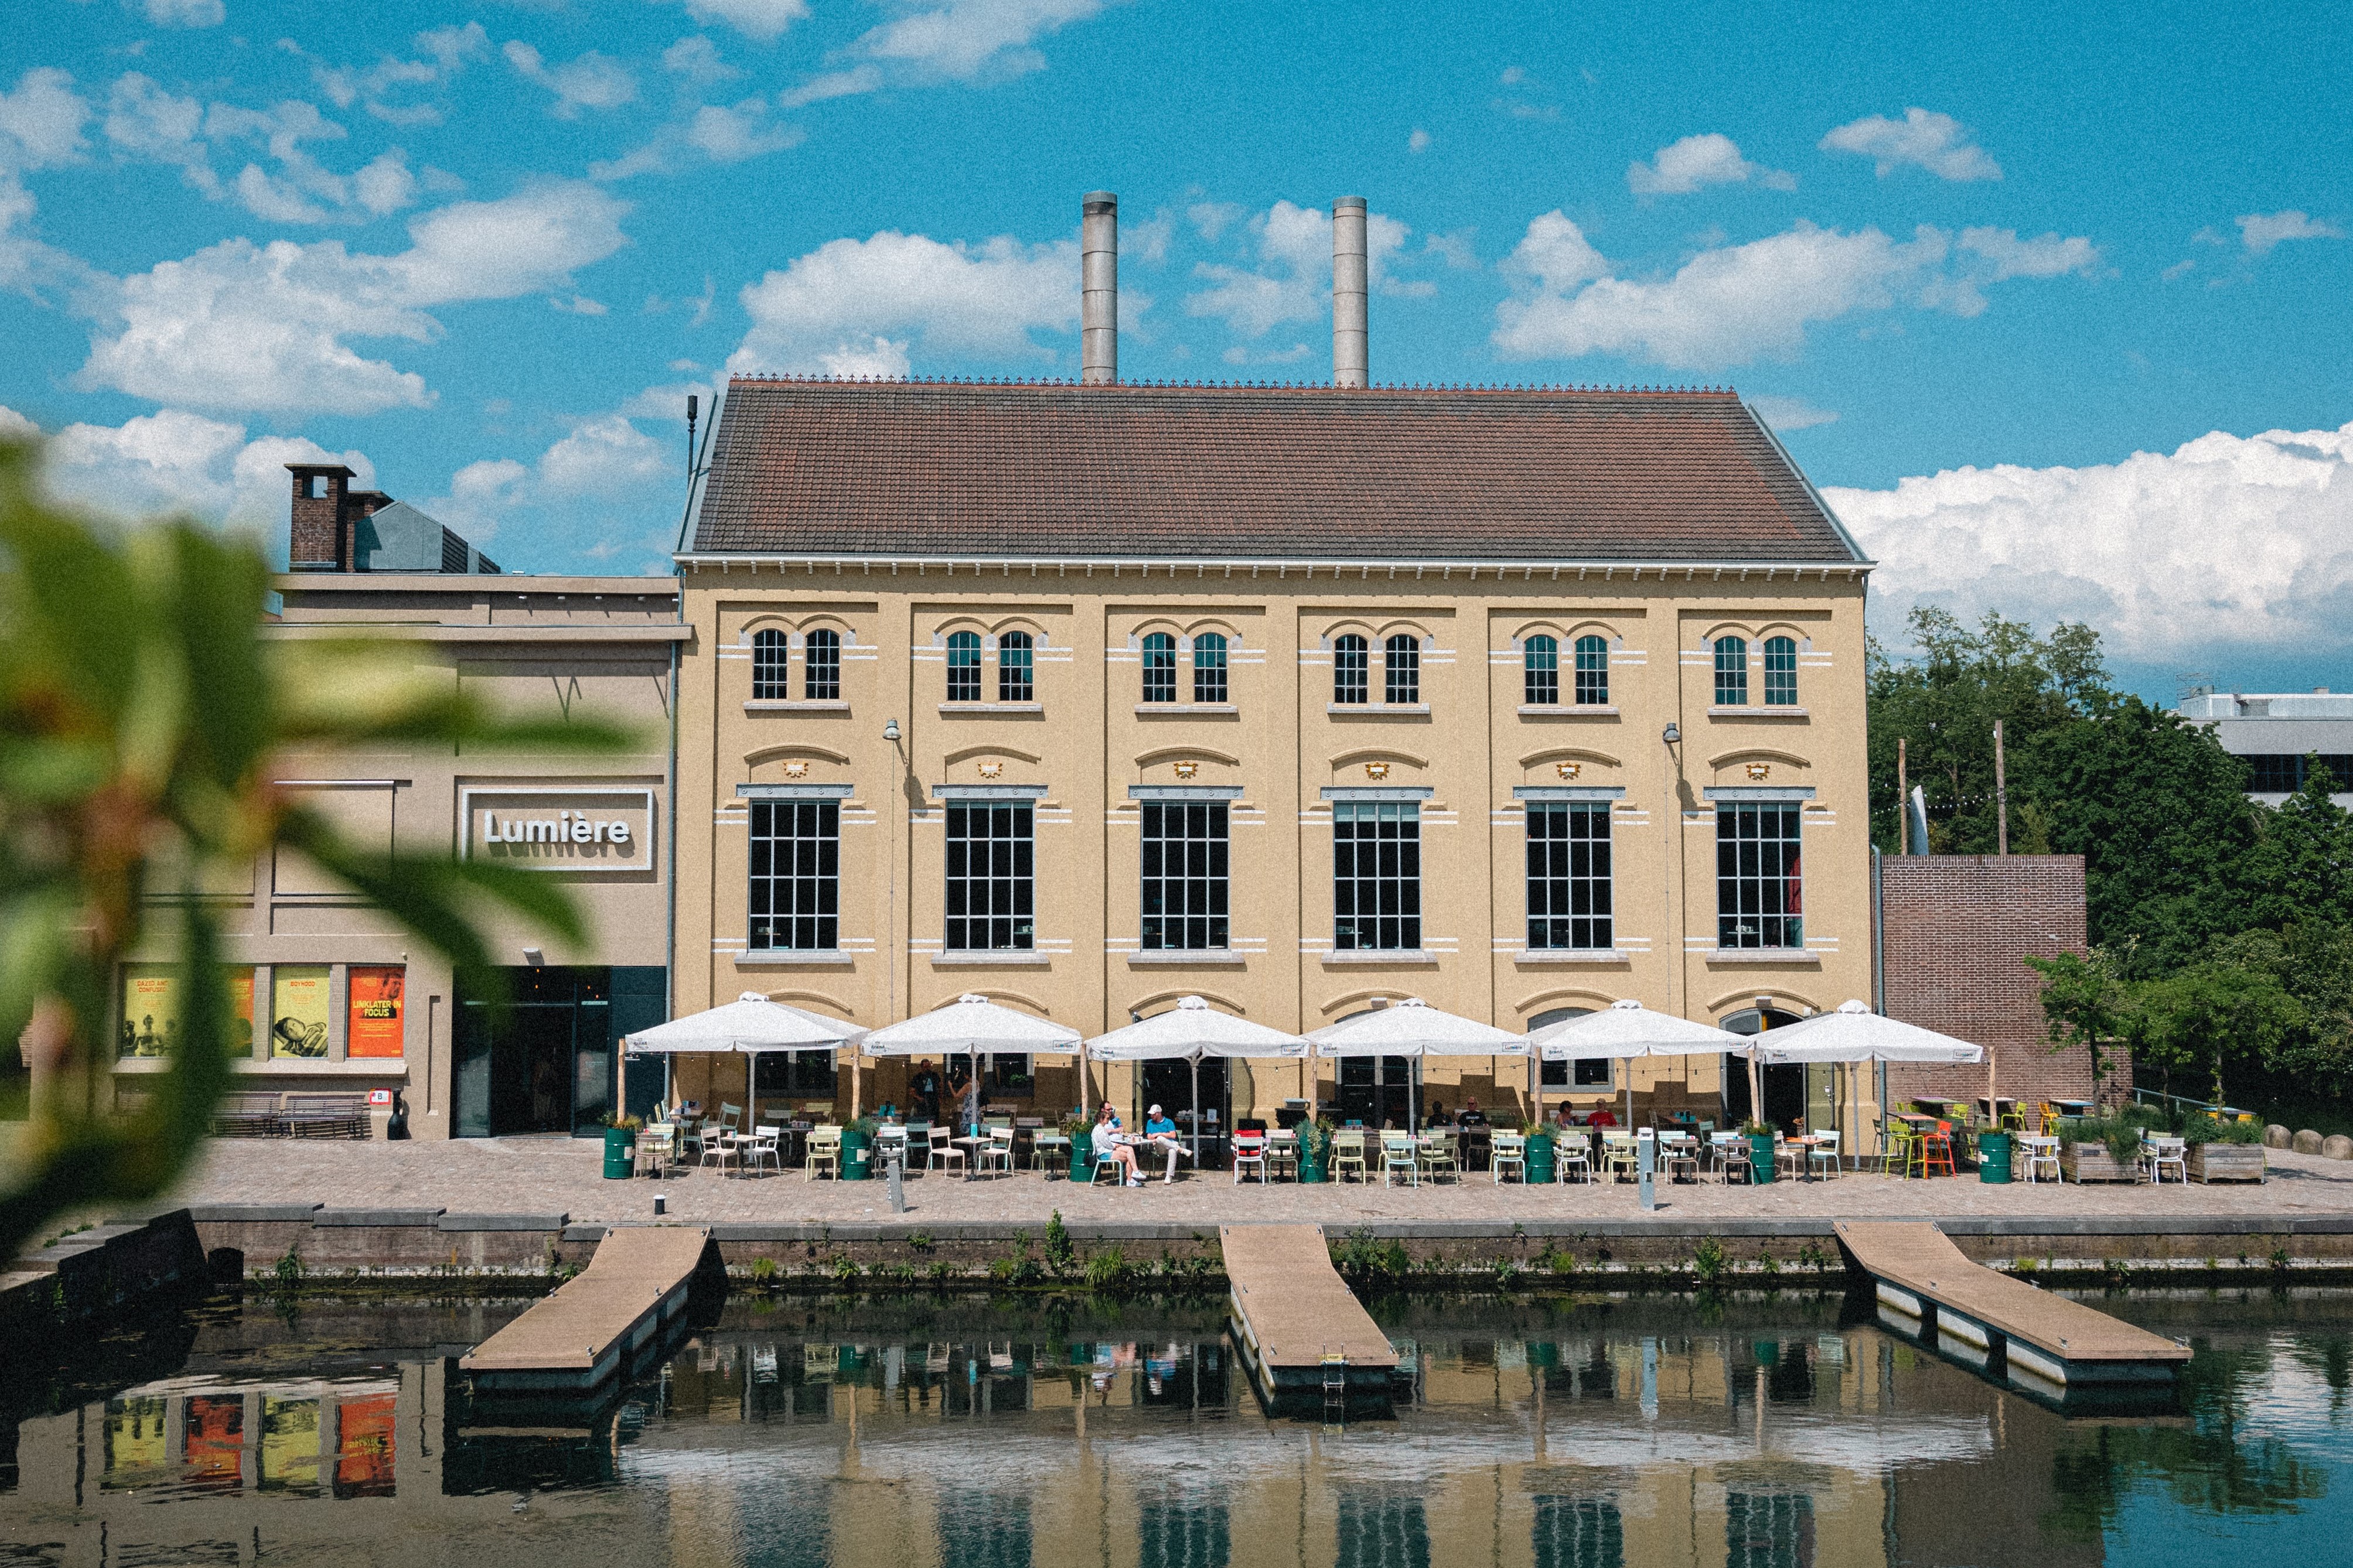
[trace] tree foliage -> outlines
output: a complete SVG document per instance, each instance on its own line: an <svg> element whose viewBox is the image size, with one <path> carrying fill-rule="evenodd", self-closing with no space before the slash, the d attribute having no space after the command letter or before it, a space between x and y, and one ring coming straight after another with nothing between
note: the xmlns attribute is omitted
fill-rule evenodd
<svg viewBox="0 0 2353 1568"><path fill-rule="evenodd" d="M594 722L513 723L488 715L448 681L359 639L306 642L263 637L269 570L258 549L182 521L114 531L54 509L36 494L33 448L0 444L0 1029L51 1089L37 1100L0 1187L0 1257L11 1256L49 1215L90 1204L142 1202L166 1193L203 1135L229 1078L233 1012L216 915L201 892L216 879L290 846L379 906L417 938L481 980L491 975L490 952L474 922L486 900L569 942L585 936L573 900L551 879L479 861L364 851L274 784L287 752L391 744L609 751L627 738ZM177 1050L139 1106L118 1112L112 1103L111 991L124 960L158 942L173 951L182 972L183 1021Z"/></svg>

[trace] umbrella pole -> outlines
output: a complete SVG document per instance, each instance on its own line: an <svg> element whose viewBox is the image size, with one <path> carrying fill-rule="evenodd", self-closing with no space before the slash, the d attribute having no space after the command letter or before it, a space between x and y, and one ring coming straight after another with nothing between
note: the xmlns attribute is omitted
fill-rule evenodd
<svg viewBox="0 0 2353 1568"><path fill-rule="evenodd" d="M1198 1096L1198 1052L1190 1058L1191 1087L1192 1159L1197 1171L1198 1166L1201 1111Z"/></svg>
<svg viewBox="0 0 2353 1568"><path fill-rule="evenodd" d="M1750 1120L1753 1123L1769 1126L1763 1115L1761 1067L1752 1044L1748 1051L1748 1075L1750 1081L1752 1100Z"/></svg>
<svg viewBox="0 0 2353 1568"><path fill-rule="evenodd" d="M1632 1104L1632 1081L1631 1058L1623 1058L1624 1085L1625 1124L1630 1130L1634 1126Z"/></svg>
<svg viewBox="0 0 2353 1568"><path fill-rule="evenodd" d="M861 1072L862 1052L853 1051L850 1067L851 1107L850 1121L855 1123L862 1114L862 1077Z"/></svg>

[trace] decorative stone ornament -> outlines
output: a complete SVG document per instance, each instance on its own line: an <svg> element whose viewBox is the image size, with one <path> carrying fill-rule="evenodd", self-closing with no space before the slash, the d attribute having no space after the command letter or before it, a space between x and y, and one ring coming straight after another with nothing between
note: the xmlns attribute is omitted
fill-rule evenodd
<svg viewBox="0 0 2353 1568"><path fill-rule="evenodd" d="M1387 779L1390 770L1390 763L1382 761L1367 763L1365 766L1365 771L1367 777L1376 782Z"/></svg>
<svg viewBox="0 0 2353 1568"><path fill-rule="evenodd" d="M1555 763L1556 775L1565 782L1573 781L1580 775L1582 763L1572 761L1565 761Z"/></svg>
<svg viewBox="0 0 2353 1568"><path fill-rule="evenodd" d="M981 762L978 765L978 771L982 779L994 780L1001 775L1004 766L1001 761L990 760Z"/></svg>
<svg viewBox="0 0 2353 1568"><path fill-rule="evenodd" d="M1189 781L1198 773L1200 764L1198 761L1188 760L1181 760L1174 763L1174 771L1179 781Z"/></svg>
<svg viewBox="0 0 2353 1568"><path fill-rule="evenodd" d="M807 761L788 761L784 764L783 771L786 779L795 781L805 779L809 773L809 765Z"/></svg>
<svg viewBox="0 0 2353 1568"><path fill-rule="evenodd" d="M1768 777L1770 771L1770 764L1760 762L1754 762L1746 765L1746 775L1753 782L1761 783Z"/></svg>

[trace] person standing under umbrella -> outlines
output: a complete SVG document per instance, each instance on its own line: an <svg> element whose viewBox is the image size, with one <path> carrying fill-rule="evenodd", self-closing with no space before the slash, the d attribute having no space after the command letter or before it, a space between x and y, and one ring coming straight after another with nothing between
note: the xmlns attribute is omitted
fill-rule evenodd
<svg viewBox="0 0 2353 1568"><path fill-rule="evenodd" d="M926 1122L937 1122L939 1119L941 1081L940 1076L929 1059L917 1061L910 1081L910 1094L915 1108Z"/></svg>
<svg viewBox="0 0 2353 1568"><path fill-rule="evenodd" d="M980 1085L975 1063L968 1058L950 1068L950 1094L960 1105L959 1123L967 1135L976 1135L980 1122Z"/></svg>

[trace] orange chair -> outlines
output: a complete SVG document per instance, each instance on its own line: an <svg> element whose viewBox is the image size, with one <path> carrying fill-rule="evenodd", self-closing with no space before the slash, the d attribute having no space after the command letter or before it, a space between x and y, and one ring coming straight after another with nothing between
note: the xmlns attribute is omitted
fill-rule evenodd
<svg viewBox="0 0 2353 1568"><path fill-rule="evenodd" d="M1953 1150L1953 1124L1948 1121L1939 1120L1934 1131L1924 1135L1915 1143L1915 1155L1923 1179L1936 1173L1936 1166L1942 1165L1944 1173L1949 1176L1957 1175Z"/></svg>

